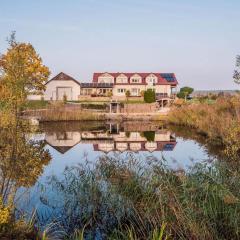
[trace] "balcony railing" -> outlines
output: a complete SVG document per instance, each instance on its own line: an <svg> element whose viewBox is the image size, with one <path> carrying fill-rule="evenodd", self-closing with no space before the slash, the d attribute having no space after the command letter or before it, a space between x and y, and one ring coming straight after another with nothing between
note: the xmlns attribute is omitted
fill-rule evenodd
<svg viewBox="0 0 240 240"><path fill-rule="evenodd" d="M175 99L176 98L176 94L170 94L170 95L167 93L156 93L156 99L159 100L166 98Z"/></svg>

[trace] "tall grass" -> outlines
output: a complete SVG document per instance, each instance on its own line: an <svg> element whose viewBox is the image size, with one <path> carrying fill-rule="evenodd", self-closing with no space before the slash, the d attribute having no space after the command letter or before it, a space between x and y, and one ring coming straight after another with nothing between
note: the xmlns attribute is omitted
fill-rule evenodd
<svg viewBox="0 0 240 240"><path fill-rule="evenodd" d="M42 110L35 110L26 112L26 116L31 116L39 118L41 122L54 121L92 121L105 120L105 114L103 113L93 112L80 109L69 109L62 107L53 107L55 108L50 108Z"/></svg>
<svg viewBox="0 0 240 240"><path fill-rule="evenodd" d="M239 125L240 121L240 97L236 96L234 97L228 97L218 98L213 104L203 103L183 104L182 106L173 108L169 115L167 119L169 123L181 126L187 126L185 127L195 128L198 132L207 136L209 140L221 143L227 146L229 155L239 153L240 146L239 139L240 129Z"/></svg>
<svg viewBox="0 0 240 240"><path fill-rule="evenodd" d="M48 199L47 203L58 203L47 207L52 207L56 213L51 216L57 219L61 216L61 223L70 239L74 239L74 234L78 228L86 239L93 239L99 236L108 239L231 239L240 239L240 177L239 170L223 164L217 164L211 167L200 165L193 168L191 172L183 174L176 173L165 167L163 162L154 158L148 159L148 164L144 164L132 156L122 157L118 156L110 157L105 156L99 159L94 169L81 165L65 169L64 178L59 179L53 177L50 183L59 201Z"/></svg>

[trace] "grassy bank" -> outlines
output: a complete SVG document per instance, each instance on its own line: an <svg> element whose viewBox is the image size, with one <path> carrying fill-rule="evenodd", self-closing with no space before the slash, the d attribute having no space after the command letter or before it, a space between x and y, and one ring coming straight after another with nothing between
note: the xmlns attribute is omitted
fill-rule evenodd
<svg viewBox="0 0 240 240"><path fill-rule="evenodd" d="M215 102L210 104L206 103L199 103L183 104L183 105L174 107L169 114L167 119L169 123L176 125L189 127L194 128L200 133L206 136L210 140L227 146L227 150L230 155L234 152L238 154L240 147L239 139L240 129L240 97L227 97L225 98L218 98Z"/></svg>

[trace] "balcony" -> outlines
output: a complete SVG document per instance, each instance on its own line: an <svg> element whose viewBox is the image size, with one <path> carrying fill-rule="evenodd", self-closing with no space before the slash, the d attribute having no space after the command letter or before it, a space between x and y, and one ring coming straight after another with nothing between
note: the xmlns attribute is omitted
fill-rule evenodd
<svg viewBox="0 0 240 240"><path fill-rule="evenodd" d="M176 94L170 94L170 95L167 93L156 93L156 100L159 101L157 100L170 99L175 99L176 98Z"/></svg>

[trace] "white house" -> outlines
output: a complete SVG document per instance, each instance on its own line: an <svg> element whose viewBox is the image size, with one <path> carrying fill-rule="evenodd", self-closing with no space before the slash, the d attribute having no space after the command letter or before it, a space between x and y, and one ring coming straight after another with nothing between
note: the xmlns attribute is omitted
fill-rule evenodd
<svg viewBox="0 0 240 240"><path fill-rule="evenodd" d="M101 97L108 96L111 91L113 96L120 99L125 98L126 91L129 91L131 97L140 97L144 91L148 89L152 89L156 92L157 99L162 98L173 98L175 95L178 82L176 78L174 73L104 73L94 73L93 76L92 82L81 83L72 77L62 72L61 72L46 83L46 91L41 95L35 95L28 96L28 99L35 100L39 99L44 98L44 100L63 100L66 95L67 100L71 100L75 101L79 100L80 96Z"/></svg>
<svg viewBox="0 0 240 240"><path fill-rule="evenodd" d="M80 93L80 83L72 77L62 72L61 72L46 83L46 90L44 93L44 100L63 100L65 94L67 100L78 100Z"/></svg>
<svg viewBox="0 0 240 240"><path fill-rule="evenodd" d="M145 91L148 89L152 89L155 91L156 95L161 96L170 97L175 94L178 83L174 73L110 73L107 72L103 73L94 73L92 82L96 84L102 84L100 83L108 84L112 84L112 90L113 96L118 97L124 97L127 90L130 92L130 96L139 97L141 96L141 92Z"/></svg>

